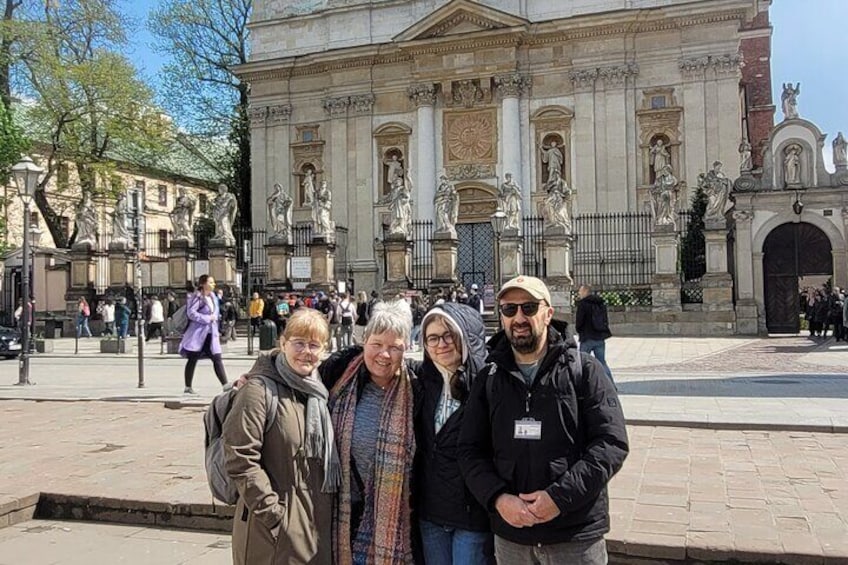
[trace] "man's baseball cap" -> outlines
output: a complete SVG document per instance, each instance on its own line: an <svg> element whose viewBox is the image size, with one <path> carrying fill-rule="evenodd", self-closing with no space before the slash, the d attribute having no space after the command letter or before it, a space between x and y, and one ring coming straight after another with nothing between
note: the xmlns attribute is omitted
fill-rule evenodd
<svg viewBox="0 0 848 565"><path fill-rule="evenodd" d="M478 285L475 283L471 285L470 289L473 290L478 290Z"/></svg>
<svg viewBox="0 0 848 565"><path fill-rule="evenodd" d="M525 291L538 300L544 300L551 306L551 295L545 283L540 279L535 277L522 275L514 278L508 281L502 286L497 295L497 299L500 299L503 294L512 289L520 289Z"/></svg>

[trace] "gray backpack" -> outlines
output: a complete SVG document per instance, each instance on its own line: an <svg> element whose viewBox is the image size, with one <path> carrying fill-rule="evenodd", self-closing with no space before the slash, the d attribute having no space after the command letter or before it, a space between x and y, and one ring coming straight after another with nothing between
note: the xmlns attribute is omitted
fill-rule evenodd
<svg viewBox="0 0 848 565"><path fill-rule="evenodd" d="M222 436L223 426L229 413L238 390L227 384L228 388L214 398L204 415L205 439L205 464L208 483L213 496L220 501L233 506L239 497L235 484L226 472L223 440ZM278 383L267 377L260 375L254 375L249 378L259 378L264 382L265 390L266 419L264 429L266 433L271 429L277 417L278 397Z"/></svg>

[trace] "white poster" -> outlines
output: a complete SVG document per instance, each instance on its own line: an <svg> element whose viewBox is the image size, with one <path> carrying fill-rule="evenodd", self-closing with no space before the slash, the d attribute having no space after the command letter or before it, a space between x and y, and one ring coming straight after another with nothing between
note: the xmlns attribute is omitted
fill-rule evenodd
<svg viewBox="0 0 848 565"><path fill-rule="evenodd" d="M311 280L311 257L291 257L291 279L304 279Z"/></svg>

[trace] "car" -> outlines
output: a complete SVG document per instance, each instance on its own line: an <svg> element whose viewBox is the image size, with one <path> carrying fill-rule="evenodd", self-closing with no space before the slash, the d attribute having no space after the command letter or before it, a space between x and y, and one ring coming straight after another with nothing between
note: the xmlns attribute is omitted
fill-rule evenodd
<svg viewBox="0 0 848 565"><path fill-rule="evenodd" d="M22 349L21 339L22 337L20 332L14 328L0 326L0 357L4 357L7 359L15 358L19 356Z"/></svg>

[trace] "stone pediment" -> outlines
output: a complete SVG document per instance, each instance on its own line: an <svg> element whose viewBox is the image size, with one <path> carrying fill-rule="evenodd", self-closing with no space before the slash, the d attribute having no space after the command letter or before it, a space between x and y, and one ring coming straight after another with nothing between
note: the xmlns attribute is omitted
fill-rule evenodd
<svg viewBox="0 0 848 565"><path fill-rule="evenodd" d="M453 0L402 32L394 38L394 42L403 42L464 35L528 25L529 21L511 14L482 5L472 0Z"/></svg>

